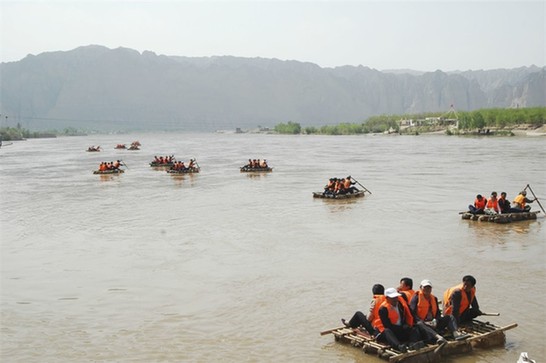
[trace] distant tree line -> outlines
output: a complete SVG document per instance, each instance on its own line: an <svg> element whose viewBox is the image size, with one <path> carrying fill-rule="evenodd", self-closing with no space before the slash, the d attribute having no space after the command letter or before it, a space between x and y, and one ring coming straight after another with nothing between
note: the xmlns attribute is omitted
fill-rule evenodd
<svg viewBox="0 0 546 363"><path fill-rule="evenodd" d="M501 109L485 109L467 112L463 112L459 114L459 130L481 129L491 127L501 128L510 127L522 124L528 124L536 127L540 127L546 123L546 107L537 107L533 108Z"/></svg>
<svg viewBox="0 0 546 363"><path fill-rule="evenodd" d="M83 135L85 134L72 127L66 128L62 131L53 130L49 131L43 131L39 132L35 131L31 131L27 129L20 127L22 126L18 123L16 127L0 127L0 139L4 141L22 140L32 138L53 138L57 136L71 136Z"/></svg>
<svg viewBox="0 0 546 363"><path fill-rule="evenodd" d="M295 122L281 123L275 126L274 130L281 134L298 134L302 133L309 134L336 135L351 135L373 133L382 133L387 131L400 132L400 120L405 119L424 119L428 117L444 117L439 113L420 113L422 114L404 115L386 115L372 116L362 123L342 123L335 125L327 125L319 127L314 126L302 128L300 124ZM526 124L536 127L546 124L546 107L537 107L533 108L501 109L485 109L458 113L458 130L468 130L488 128L506 128L513 127L517 125Z"/></svg>
<svg viewBox="0 0 546 363"><path fill-rule="evenodd" d="M277 132L281 134L300 134L301 132L301 126L300 124L295 122L290 121L287 123L281 123L276 125L274 129Z"/></svg>

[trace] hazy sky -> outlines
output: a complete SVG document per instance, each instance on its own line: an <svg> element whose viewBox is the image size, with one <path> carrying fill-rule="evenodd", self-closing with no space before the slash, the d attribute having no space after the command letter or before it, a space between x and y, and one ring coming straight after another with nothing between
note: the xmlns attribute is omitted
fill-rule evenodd
<svg viewBox="0 0 546 363"><path fill-rule="evenodd" d="M351 1L183 1L179 0L129 1L83 1L79 0L61 1L16 1L0 0L0 62L18 61L28 55L50 51L67 51L83 45L96 44L114 48L121 46L142 51L149 50L159 54L189 56L231 55L235 56L272 58L310 62L326 67L349 65L362 65L381 70L406 68L423 71L510 68L533 65L545 66L546 0L536 1Z"/></svg>

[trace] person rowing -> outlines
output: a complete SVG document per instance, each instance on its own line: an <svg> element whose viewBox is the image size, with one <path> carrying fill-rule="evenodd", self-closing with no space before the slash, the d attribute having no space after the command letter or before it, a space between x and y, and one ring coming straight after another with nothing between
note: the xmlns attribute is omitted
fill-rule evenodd
<svg viewBox="0 0 546 363"><path fill-rule="evenodd" d="M351 176L346 176L348 177L344 179L344 183L345 189L347 193L355 193L359 191L356 187L352 186L357 183L353 182Z"/></svg>
<svg viewBox="0 0 546 363"><path fill-rule="evenodd" d="M531 207L526 205L526 203L531 203L535 201L537 199L529 199L526 197L527 193L524 189L516 197L513 201L514 205L512 209L512 212L519 213L525 212L529 212L531 208Z"/></svg>
<svg viewBox="0 0 546 363"><path fill-rule="evenodd" d="M192 170L195 169L196 169L195 163L195 159L190 159L190 164L189 162L188 169Z"/></svg>

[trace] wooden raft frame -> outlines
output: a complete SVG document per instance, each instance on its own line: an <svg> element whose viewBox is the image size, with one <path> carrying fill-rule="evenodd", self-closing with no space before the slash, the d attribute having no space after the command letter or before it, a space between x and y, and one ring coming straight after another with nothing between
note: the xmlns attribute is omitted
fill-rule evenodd
<svg viewBox="0 0 546 363"><path fill-rule="evenodd" d="M443 356L466 353L470 352L475 348L487 348L504 345L506 337L504 331L517 327L517 322L503 327L496 326L488 322L473 320L472 323L461 326L460 330L470 335L468 339L456 341L449 337L448 343L443 345L435 344L429 344L422 348L417 350L408 350L408 352L404 353L394 349L385 343L379 342L365 330L358 328L339 327L321 332L321 335L333 334L335 341L348 344L361 349L365 354L373 354L384 360L394 363L398 362L409 363L427 363L440 362Z"/></svg>
<svg viewBox="0 0 546 363"><path fill-rule="evenodd" d="M190 169L172 170L166 170L166 172L173 175L182 174L189 174L198 173L200 172L200 168L194 168Z"/></svg>
<svg viewBox="0 0 546 363"><path fill-rule="evenodd" d="M93 174L107 175L118 174L124 173L124 170L120 169L113 169L109 170L101 171L99 170L93 171Z"/></svg>
<svg viewBox="0 0 546 363"><path fill-rule="evenodd" d="M462 219L467 220L477 221L484 222L484 221L489 222L499 223L503 224L517 221L530 220L536 220L537 216L540 211L532 211L534 212L511 213L490 215L486 214L473 214L469 212L462 212Z"/></svg>
<svg viewBox="0 0 546 363"><path fill-rule="evenodd" d="M253 173L262 172L260 173L267 172L272 172L274 168L270 167L262 167L254 168L244 167L240 167L240 172L247 173Z"/></svg>
<svg viewBox="0 0 546 363"><path fill-rule="evenodd" d="M357 192L345 194L338 194L334 195L328 194L324 195L322 192L313 192L313 197L316 198L326 199L330 200L334 200L347 199L364 197L365 195L365 191L361 190Z"/></svg>

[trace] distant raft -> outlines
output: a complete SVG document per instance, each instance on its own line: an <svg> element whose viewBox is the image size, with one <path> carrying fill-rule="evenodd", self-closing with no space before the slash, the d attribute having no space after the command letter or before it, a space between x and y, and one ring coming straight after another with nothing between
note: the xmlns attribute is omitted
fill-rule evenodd
<svg viewBox="0 0 546 363"><path fill-rule="evenodd" d="M250 172L248 173L257 172L272 172L273 168L271 167L254 167L242 166L244 167L240 167L240 171L243 172Z"/></svg>
<svg viewBox="0 0 546 363"><path fill-rule="evenodd" d="M361 190L358 191L353 193L341 194L325 194L322 192L313 192L313 197L316 198L329 199L333 200L344 199L348 199L364 197L365 195L365 191Z"/></svg>
<svg viewBox="0 0 546 363"><path fill-rule="evenodd" d="M467 220L477 221L484 222L491 222L495 223L504 224L518 221L533 220L537 220L537 215L541 211L535 211L531 212L513 213L499 214L495 214L491 215L487 214L473 214L469 212L462 212L462 219Z"/></svg>
<svg viewBox="0 0 546 363"><path fill-rule="evenodd" d="M93 171L93 174L119 174L124 173L124 170L120 169L115 169L111 170L107 170L101 171L99 170Z"/></svg>
<svg viewBox="0 0 546 363"><path fill-rule="evenodd" d="M174 174L172 175L181 174L187 174L198 173L200 172L200 168L195 168L188 168L176 170L175 169L167 170L167 173Z"/></svg>
<svg viewBox="0 0 546 363"><path fill-rule="evenodd" d="M470 353L475 348L483 349L498 346L504 346L506 338L504 331L517 327L516 323L501 327L485 322L474 320L470 323L460 327L463 332L470 336L464 340L455 340L451 337L446 337L448 343L442 344L423 344L423 346L411 348L406 352L401 352L382 342L378 341L366 331L357 328L341 327L321 332L321 335L333 334L336 342L345 343L357 348L368 354L375 355L384 360L391 362L416 363L431 363L444 361L443 357L457 354Z"/></svg>
<svg viewBox="0 0 546 363"><path fill-rule="evenodd" d="M158 167L156 168L165 167L169 167L169 168L174 166L174 162L170 162L162 163L153 161L152 163L151 161L149 165L152 167Z"/></svg>

